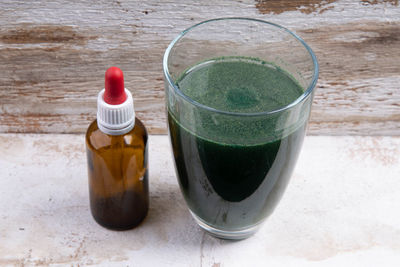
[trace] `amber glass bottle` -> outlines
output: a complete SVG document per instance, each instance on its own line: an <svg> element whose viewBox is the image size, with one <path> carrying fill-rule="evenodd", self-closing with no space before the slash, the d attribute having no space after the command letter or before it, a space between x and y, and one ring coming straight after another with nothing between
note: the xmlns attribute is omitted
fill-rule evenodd
<svg viewBox="0 0 400 267"><path fill-rule="evenodd" d="M117 115L113 114L108 118L103 115L108 111L100 110L106 108L114 109L124 106L133 107L133 103L124 103L133 98L128 91L128 97L123 97L115 102L108 96L107 90L114 90L112 86L107 85L107 81L116 75L109 69L106 73L106 89L99 94L98 105L99 110L97 119L90 124L86 134L86 143L89 181L90 206L93 217L99 224L109 229L122 230L130 229L140 224L146 216L149 204L147 156L147 143L148 135L142 122L133 116L132 122L127 123L123 120L129 120L129 110L122 116L120 121L114 119ZM107 72L111 71L111 78L107 78ZM100 102L104 100L105 104Z"/></svg>

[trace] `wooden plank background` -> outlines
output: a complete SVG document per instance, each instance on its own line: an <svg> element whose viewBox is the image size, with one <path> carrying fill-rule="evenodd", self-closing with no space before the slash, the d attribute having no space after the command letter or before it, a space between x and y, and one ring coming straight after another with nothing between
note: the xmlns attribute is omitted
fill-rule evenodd
<svg viewBox="0 0 400 267"><path fill-rule="evenodd" d="M138 117L142 119L152 134L165 134L166 130L162 67L162 56L168 44L179 32L195 23L216 17L239 16L263 19L280 24L298 33L314 49L320 64L320 74L308 133L316 135L400 135L400 9L398 1L333 1L278 0L236 1L216 0L194 1L177 0L161 1L152 0L146 1L71 1L56 0L52 1L0 1L0 132L51 133L83 133L96 114L96 97L99 90L103 88L103 79L106 68L113 65L121 67L125 74L127 87L133 92Z"/></svg>

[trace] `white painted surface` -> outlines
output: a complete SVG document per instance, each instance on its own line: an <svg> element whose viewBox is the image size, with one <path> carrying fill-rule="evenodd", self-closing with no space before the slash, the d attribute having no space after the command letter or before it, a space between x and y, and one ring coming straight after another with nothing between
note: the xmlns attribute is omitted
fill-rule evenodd
<svg viewBox="0 0 400 267"><path fill-rule="evenodd" d="M151 208L148 216L142 225L131 231L119 232L107 230L95 223L89 212L86 164L83 135L43 135L1 134L0 139L0 265L83 265L96 264L106 266L319 266L400 266L400 137L307 137L299 160L286 194L275 212L256 235L246 240L238 242L222 241L211 237L201 231L190 216L179 190L175 176L171 153L167 136L150 136L150 174Z"/></svg>

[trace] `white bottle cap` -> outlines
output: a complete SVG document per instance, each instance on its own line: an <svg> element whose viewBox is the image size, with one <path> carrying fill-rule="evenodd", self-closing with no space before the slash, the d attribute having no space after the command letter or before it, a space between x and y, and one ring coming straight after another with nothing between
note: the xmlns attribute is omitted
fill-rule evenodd
<svg viewBox="0 0 400 267"><path fill-rule="evenodd" d="M127 97L125 101L121 104L113 105L109 104L104 101L104 96L105 88L98 94L97 105L98 108L97 113L97 123L100 130L105 133L111 135L122 135L132 130L135 124L135 114L133 100L132 95L129 90L125 88L125 92Z"/></svg>

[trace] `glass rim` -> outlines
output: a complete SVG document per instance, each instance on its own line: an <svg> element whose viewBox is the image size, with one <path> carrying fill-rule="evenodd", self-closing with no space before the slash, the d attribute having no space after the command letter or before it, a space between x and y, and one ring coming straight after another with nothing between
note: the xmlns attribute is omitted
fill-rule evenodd
<svg viewBox="0 0 400 267"><path fill-rule="evenodd" d="M319 72L319 66L315 54L303 39L288 29L284 27L274 23L258 19L242 17L226 17L222 18L217 18L203 21L183 30L169 45L166 50L163 57L163 72L170 86L173 87L175 92L188 102L200 108L216 113L234 116L245 116L245 117L269 115L281 112L289 109L303 102L313 91L317 83ZM285 31L291 35L303 45L311 56L314 67L312 79L306 90L295 100L287 105L270 111L266 111L250 113L236 112L227 111L216 109L200 103L196 101L184 94L174 82L169 72L168 63L169 54L176 43L184 37L187 33L201 25L222 20L238 20L249 21L266 24Z"/></svg>

